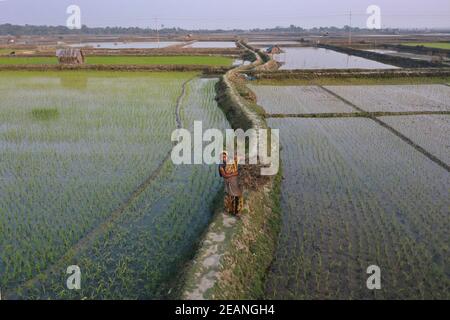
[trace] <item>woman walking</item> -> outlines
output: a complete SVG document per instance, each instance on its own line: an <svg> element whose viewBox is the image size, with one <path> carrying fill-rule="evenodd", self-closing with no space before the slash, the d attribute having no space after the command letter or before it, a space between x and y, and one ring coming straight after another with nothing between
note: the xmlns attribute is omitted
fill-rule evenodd
<svg viewBox="0 0 450 320"><path fill-rule="evenodd" d="M222 154L222 164L220 164L219 169L220 176L224 179L225 187L225 196L224 203L225 209L228 213L233 214L237 216L242 211L243 205L243 193L239 185L239 180L238 161L236 156L233 162L228 163L228 155L225 151Z"/></svg>

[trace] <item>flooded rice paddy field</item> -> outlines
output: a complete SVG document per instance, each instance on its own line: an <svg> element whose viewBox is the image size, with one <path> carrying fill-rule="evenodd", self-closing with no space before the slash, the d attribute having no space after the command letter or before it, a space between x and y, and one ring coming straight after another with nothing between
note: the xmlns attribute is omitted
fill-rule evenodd
<svg viewBox="0 0 450 320"><path fill-rule="evenodd" d="M449 172L370 119L353 118L311 119L269 119L270 127L280 129L282 149L281 154L283 166L282 199L283 225L276 255L268 280L266 292L268 298L281 299L388 299L449 298L449 260L448 249L449 209L450 203L448 191L450 180ZM382 271L382 290L369 291L366 286L366 269L371 265L378 265Z"/></svg>
<svg viewBox="0 0 450 320"><path fill-rule="evenodd" d="M376 85L370 86L362 85L360 86L327 86L328 89L366 111L374 112L377 111L450 111L450 87L443 85Z"/></svg>
<svg viewBox="0 0 450 320"><path fill-rule="evenodd" d="M274 262L270 271L266 287L266 297L274 299L387 299L448 298L450 282L448 276L450 262L448 252L450 219L449 171L383 126L369 118L291 118L267 119L271 128L280 129L282 163L283 167L282 196L283 225ZM365 111L448 111L448 87L436 85L327 86L337 97L317 86L260 86L250 86L256 94L258 103L270 114L294 114L354 112L353 108L338 97L343 97ZM445 163L449 163L448 137L450 128L448 115L383 116L379 119ZM382 290L371 291L366 288L367 268L373 264L382 269Z"/></svg>
<svg viewBox="0 0 450 320"><path fill-rule="evenodd" d="M350 112L355 112L355 109L332 95L321 88L317 86L262 86L254 85L249 88L256 93L258 104L264 108L267 113L272 114L302 114Z"/></svg>
<svg viewBox="0 0 450 320"><path fill-rule="evenodd" d="M448 165L450 165L450 115L419 115L417 116L382 117L380 119L404 135L415 143L446 163Z"/></svg>
<svg viewBox="0 0 450 320"><path fill-rule="evenodd" d="M397 69L397 67L385 64L359 57L349 55L326 49L310 47L294 48L282 47L284 53L273 56L276 60L283 63L280 70L311 69Z"/></svg>
<svg viewBox="0 0 450 320"><path fill-rule="evenodd" d="M236 43L232 41L198 41L193 43L186 46L184 47L187 48L236 48Z"/></svg>
<svg viewBox="0 0 450 320"><path fill-rule="evenodd" d="M424 55L405 52L393 50L381 49L372 49L366 51L372 52L393 56L406 58L410 58L416 60L421 60L431 62L436 58L431 55ZM450 59L444 58L443 59L444 62L450 62Z"/></svg>
<svg viewBox="0 0 450 320"><path fill-rule="evenodd" d="M177 294L172 282L194 249L198 238L210 220L210 207L216 192L221 186L215 168L207 166L186 166L174 167L167 157L172 147L170 136L176 125L176 109L184 127L190 128L194 120L202 120L204 127L224 128L229 126L215 102L214 79L200 79L189 73L112 73L82 72L30 73L1 73L0 90L3 98L0 107L0 148L2 155L0 166L0 205L2 212L0 219L0 269L2 294L7 297L38 298L160 298ZM66 267L75 264L83 268L83 289L76 292L65 292Z"/></svg>
<svg viewBox="0 0 450 320"><path fill-rule="evenodd" d="M286 45L300 45L301 43L297 41L277 41L269 40L267 41L253 41L248 43L249 45L258 47L270 45L275 45L279 46Z"/></svg>

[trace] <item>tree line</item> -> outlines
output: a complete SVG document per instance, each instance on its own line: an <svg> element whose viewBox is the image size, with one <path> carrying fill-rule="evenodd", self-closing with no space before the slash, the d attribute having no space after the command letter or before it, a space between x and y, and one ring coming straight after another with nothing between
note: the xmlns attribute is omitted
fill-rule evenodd
<svg viewBox="0 0 450 320"><path fill-rule="evenodd" d="M156 35L156 29L135 27L90 27L83 25L81 29L71 30L65 26L25 25L0 24L0 35L4 36L39 35L102 35ZM218 33L233 33L256 32L272 32L295 33L307 32L318 33L336 33L349 31L351 27L347 26L342 28L334 27L323 27L308 29L293 25L287 27L279 27L261 29L257 28L249 30L236 29L230 30L209 30L205 29L195 30L190 30L179 28L164 28L158 30L159 34L186 34L190 33L195 34ZM389 34L402 32L398 29L368 30L355 27L351 30L355 32L376 33L384 33Z"/></svg>

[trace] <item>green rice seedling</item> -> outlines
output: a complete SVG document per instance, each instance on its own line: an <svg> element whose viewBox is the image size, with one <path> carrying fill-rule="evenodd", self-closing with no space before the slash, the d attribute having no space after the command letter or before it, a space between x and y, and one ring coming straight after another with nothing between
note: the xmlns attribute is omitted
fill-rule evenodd
<svg viewBox="0 0 450 320"><path fill-rule="evenodd" d="M267 297L278 299L319 299L324 297L342 299L381 299L448 298L448 280L445 272L448 237L444 221L448 218L448 185L450 177L448 172L399 138L369 119L354 118L342 119L286 119L270 119L269 126L280 129L284 178L282 183L284 223L275 260L268 278ZM383 271L383 289L375 294L366 288L366 268L375 262ZM301 278L303 285L295 290L282 279ZM413 289L420 286L420 291Z"/></svg>
<svg viewBox="0 0 450 320"><path fill-rule="evenodd" d="M450 131L450 116L446 115L424 115L422 116L410 116L388 117L381 117L380 119L410 139L415 143L434 155L441 160L450 165L450 154L447 146L448 142L448 134Z"/></svg>
<svg viewBox="0 0 450 320"><path fill-rule="evenodd" d="M0 151L2 155L0 166L0 206L2 210L2 219L7 222L6 232L0 233L0 241L3 247L0 251L0 260L6 263L0 265L0 284L3 293L14 292L18 285L39 276L39 272L50 267L87 233L109 218L110 214L128 199L137 186L158 167L171 149L170 134L175 127L174 120L175 106L183 83L196 75L191 73L144 73L62 72L3 72L0 76L0 93L2 97L0 108ZM67 85L73 81L78 84L77 78L86 80L84 87Z"/></svg>
<svg viewBox="0 0 450 320"><path fill-rule="evenodd" d="M381 111L450 111L450 87L438 84L433 84L429 85L373 85L369 86L365 85L359 86L327 86L326 88L342 97L366 111L372 112Z"/></svg>
<svg viewBox="0 0 450 320"><path fill-rule="evenodd" d="M265 110L268 114L308 114L331 113L348 113L355 112L355 109L316 86L263 86L253 85L249 87L257 96L258 102Z"/></svg>
<svg viewBox="0 0 450 320"><path fill-rule="evenodd" d="M187 259L191 257L199 237L208 224L211 217L209 206L221 186L221 181L216 176L216 168L212 166L175 166L169 161L162 163L157 175L143 192L128 205L122 214L72 255L63 256L63 264L77 264L83 267L85 284L79 292L69 292L63 288L65 274L53 275L40 282L47 290L43 291L37 283L31 288L22 292L21 296L26 297L32 294L40 298L79 299L86 297L93 299L116 299L161 298L177 296L178 288L174 282ZM182 98L183 126L190 128L195 120L202 120L205 127L227 128L228 124L213 98L215 80L194 79L189 82L186 96ZM172 129L175 124L173 120L174 108L166 114L171 117ZM101 196L101 201L106 201L110 198ZM128 171L124 177L130 178Z"/></svg>

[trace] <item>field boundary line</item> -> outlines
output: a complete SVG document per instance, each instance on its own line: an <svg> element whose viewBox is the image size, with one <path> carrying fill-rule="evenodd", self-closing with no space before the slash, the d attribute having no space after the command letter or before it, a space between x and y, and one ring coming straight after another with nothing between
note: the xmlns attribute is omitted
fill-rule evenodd
<svg viewBox="0 0 450 320"><path fill-rule="evenodd" d="M320 88L329 94L340 100L346 104L352 107L358 111L362 113L368 113L367 111L360 108L348 100L342 97L331 90L327 88L326 88L322 85L316 85Z"/></svg>
<svg viewBox="0 0 450 320"><path fill-rule="evenodd" d="M425 149L418 145L410 139L389 125L383 121L376 117L369 117L376 122L381 126L387 129L408 144L437 164L449 172L450 172L450 166L429 152Z"/></svg>
<svg viewBox="0 0 450 320"><path fill-rule="evenodd" d="M358 112L336 113L316 113L284 114L266 114L264 118L319 118L317 119L326 118L353 118L351 117L359 118L363 117L367 118L376 117L414 116L425 115L450 115L450 111L414 111L410 112Z"/></svg>
<svg viewBox="0 0 450 320"><path fill-rule="evenodd" d="M175 115L176 125L177 129L181 129L183 126L183 125L180 112L181 110L181 103L186 93L186 88L189 83L198 77L199 76L195 76L186 81L182 84L182 90L176 101Z"/></svg>
<svg viewBox="0 0 450 320"><path fill-rule="evenodd" d="M40 281L41 275L49 276L57 271L60 266L63 265L66 260L71 258L78 254L82 250L91 242L102 234L111 227L142 193L150 186L160 173L162 169L169 159L170 159L172 150L170 150L166 155L158 166L131 194L125 201L119 204L118 208L111 212L107 218L93 229L80 238L75 244L68 249L66 254L59 258L56 262L52 264L44 271L32 278L15 287L17 289L31 287ZM197 76L187 80L183 83L181 92L176 101L175 115L176 119L176 125L179 130L182 126L182 122L181 117L178 112L185 93L187 84L196 78ZM9 290L3 293L3 299L7 300Z"/></svg>
<svg viewBox="0 0 450 320"><path fill-rule="evenodd" d="M381 126L385 128L408 144L434 162L449 172L450 172L450 166L417 144L397 130L380 119L377 116L371 115L367 117L377 123ZM344 102L363 113L370 114L370 113L347 100L329 89L319 84L319 87Z"/></svg>

